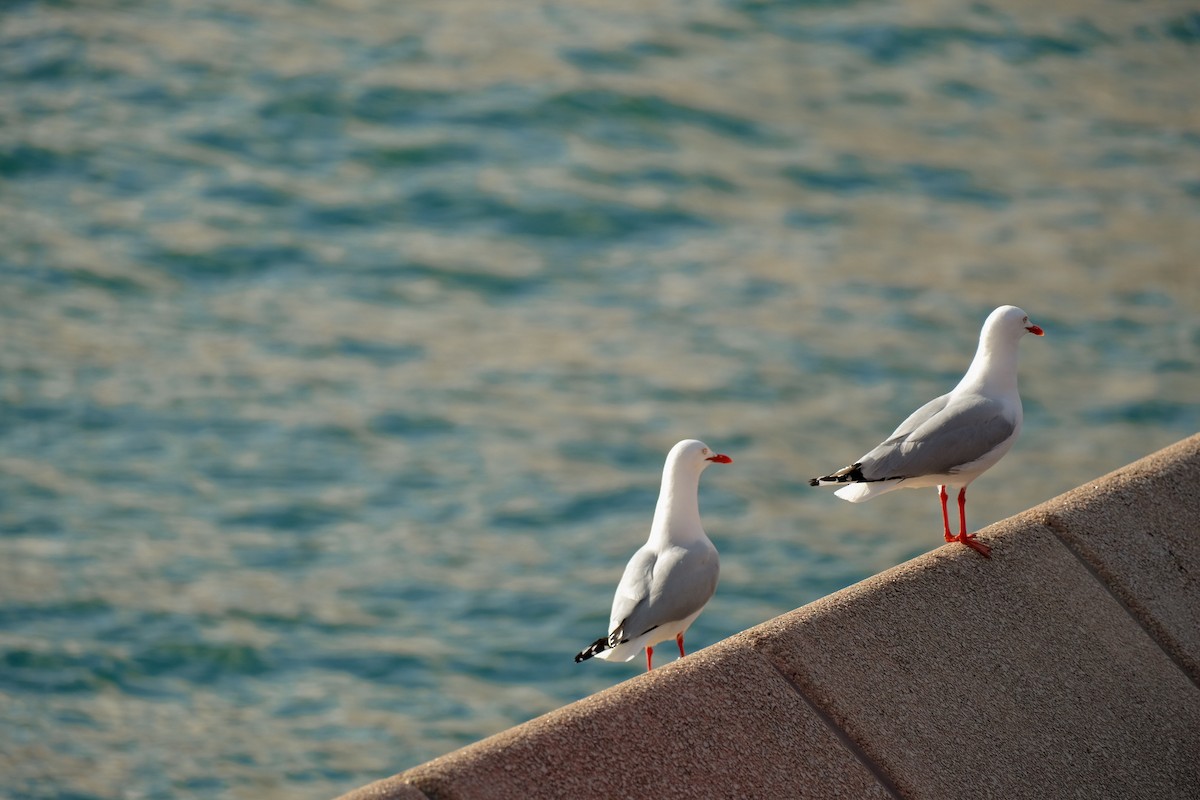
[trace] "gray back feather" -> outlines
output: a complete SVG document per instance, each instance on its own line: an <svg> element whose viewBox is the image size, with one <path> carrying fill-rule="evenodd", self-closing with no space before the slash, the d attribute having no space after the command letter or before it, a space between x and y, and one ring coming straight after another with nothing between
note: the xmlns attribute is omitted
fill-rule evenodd
<svg viewBox="0 0 1200 800"><path fill-rule="evenodd" d="M980 458L1009 438L1015 431L1016 421L1006 416L1004 407L1000 402L980 396L960 397L950 404L950 395L943 395L921 407L900 425L889 439L861 458L863 475L868 481L954 473L958 468Z"/></svg>
<svg viewBox="0 0 1200 800"><path fill-rule="evenodd" d="M612 617L617 624L624 622L621 639L634 638L658 626L685 618L703 607L714 594L719 574L719 558L715 548L706 538L686 545L672 545L657 555L646 548L639 550L628 564L614 601Z"/></svg>

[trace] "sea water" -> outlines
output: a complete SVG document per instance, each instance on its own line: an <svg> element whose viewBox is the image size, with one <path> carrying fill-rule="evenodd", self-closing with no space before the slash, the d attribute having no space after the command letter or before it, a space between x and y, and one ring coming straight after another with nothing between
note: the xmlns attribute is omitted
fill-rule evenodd
<svg viewBox="0 0 1200 800"><path fill-rule="evenodd" d="M968 515L977 530L1198 431L1200 337L1200 16L1177 3L799 2L780 0L597 2L305 0L8 3L0 19L0 783L11 798L329 797L421 762L636 675L643 664L573 663L572 654L604 632L612 593L626 559L645 538L667 449L696 436L735 460L702 476L703 521L722 555L722 584L687 639L695 650L943 544L935 492L902 492L854 507L806 483L870 449L914 407L953 386L969 362L983 318L997 304L1020 304L1047 333L1020 343L1025 430L1010 456L971 487Z"/></svg>

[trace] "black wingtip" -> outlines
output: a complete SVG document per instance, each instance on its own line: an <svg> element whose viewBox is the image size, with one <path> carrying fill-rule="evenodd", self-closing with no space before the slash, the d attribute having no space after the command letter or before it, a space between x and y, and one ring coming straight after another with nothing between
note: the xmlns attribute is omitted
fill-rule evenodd
<svg viewBox="0 0 1200 800"><path fill-rule="evenodd" d="M607 637L602 637L574 656L575 664L589 659L601 652L609 648L609 642Z"/></svg>
<svg viewBox="0 0 1200 800"><path fill-rule="evenodd" d="M828 475L818 478L809 479L809 486L818 486L824 483L850 483L867 482L868 480L864 475L861 468L863 462L858 462Z"/></svg>

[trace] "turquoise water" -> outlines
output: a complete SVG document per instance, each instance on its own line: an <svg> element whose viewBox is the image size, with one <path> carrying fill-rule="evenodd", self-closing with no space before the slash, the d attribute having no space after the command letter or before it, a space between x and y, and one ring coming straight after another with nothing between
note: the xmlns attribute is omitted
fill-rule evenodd
<svg viewBox="0 0 1200 800"><path fill-rule="evenodd" d="M806 479L864 453L917 404L951 387L967 365L984 316L998 303L1021 304L1048 335L1021 343L1025 430L1013 453L971 488L970 522L981 528L1200 430L1200 83L1200 14L1180 3L837 3L754 0L637 3L381 2L128 2L9 3L0 14L0 779L11 798L328 797L428 759L638 674L639 664L572 663L572 655L602 632L619 570L646 534L664 454L677 439L698 436L736 460L703 476L701 509L724 561L718 595L688 636L698 649L941 544L934 492L903 492L857 507L806 486Z"/></svg>

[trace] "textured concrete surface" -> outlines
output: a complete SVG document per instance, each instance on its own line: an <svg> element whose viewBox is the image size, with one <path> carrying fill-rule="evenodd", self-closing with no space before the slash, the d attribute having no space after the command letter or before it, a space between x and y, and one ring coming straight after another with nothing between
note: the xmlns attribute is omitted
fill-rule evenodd
<svg viewBox="0 0 1200 800"><path fill-rule="evenodd" d="M1094 572L1161 645L1189 674L1193 682L1200 686L1200 435L1196 435L1077 489L1033 510Z"/></svg>
<svg viewBox="0 0 1200 800"><path fill-rule="evenodd" d="M406 781L401 774L374 782L342 796L339 800L430 800L427 795Z"/></svg>
<svg viewBox="0 0 1200 800"><path fill-rule="evenodd" d="M649 673L346 796L355 800L461 800L564 797L813 798L1200 798L1200 434L981 532L994 551L989 561L958 545L946 546Z"/></svg>
<svg viewBox="0 0 1200 800"><path fill-rule="evenodd" d="M1016 519L988 530L993 559L985 561L964 548L944 548L742 634L794 681L847 732L904 797L1084 797L1159 798L1196 796L1200 791L1200 691L1130 615L1047 528Z"/></svg>
<svg viewBox="0 0 1200 800"><path fill-rule="evenodd" d="M738 797L886 798L890 796L767 660L736 646L717 645L505 732L403 773L403 779L434 800L477 798L681 798Z"/></svg>

